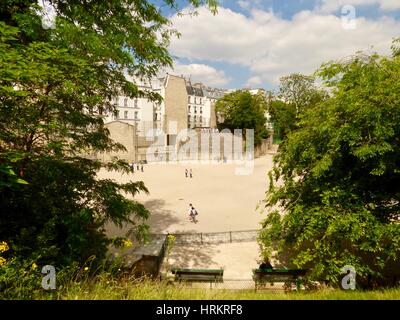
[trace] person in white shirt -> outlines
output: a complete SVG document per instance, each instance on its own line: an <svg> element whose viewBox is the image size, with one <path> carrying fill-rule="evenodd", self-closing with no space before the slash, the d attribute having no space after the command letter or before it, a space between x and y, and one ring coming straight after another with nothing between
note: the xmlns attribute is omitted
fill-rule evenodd
<svg viewBox="0 0 400 320"><path fill-rule="evenodd" d="M192 218L193 212L192 208L193 210L193 205L191 204L189 204L188 215L190 221Z"/></svg>
<svg viewBox="0 0 400 320"><path fill-rule="evenodd" d="M198 214L195 208L194 208L192 204L191 205L190 203L188 212L189 218L190 221L195 223L197 222L195 217L198 215Z"/></svg>

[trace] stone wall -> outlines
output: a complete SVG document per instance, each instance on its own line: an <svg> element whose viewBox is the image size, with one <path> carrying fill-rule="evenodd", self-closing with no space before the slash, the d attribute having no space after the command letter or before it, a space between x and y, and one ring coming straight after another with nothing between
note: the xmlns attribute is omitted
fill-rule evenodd
<svg viewBox="0 0 400 320"><path fill-rule="evenodd" d="M121 144L125 147L127 151L114 152L108 153L103 153L98 156L99 159L103 161L110 161L114 157L118 157L129 162L135 161L136 141L135 126L130 124L119 121L114 121L104 125L110 132L110 137L113 141Z"/></svg>
<svg viewBox="0 0 400 320"><path fill-rule="evenodd" d="M215 106L216 108L216 104L215 102L211 102L210 119L210 128L216 128L217 126L217 120L216 111Z"/></svg>
<svg viewBox="0 0 400 320"><path fill-rule="evenodd" d="M188 112L187 108L188 104L188 97L186 89L186 83L184 78L179 77L168 74L166 82L165 95L164 101L165 105L165 111L164 132L168 134L174 135L178 134L182 130L187 129L188 125ZM175 131L168 125L172 121L177 122L177 127Z"/></svg>
<svg viewBox="0 0 400 320"><path fill-rule="evenodd" d="M271 140L271 139L266 139L262 141L261 145L255 147L254 154L254 158L258 158L268 153L268 152L271 148L272 143Z"/></svg>

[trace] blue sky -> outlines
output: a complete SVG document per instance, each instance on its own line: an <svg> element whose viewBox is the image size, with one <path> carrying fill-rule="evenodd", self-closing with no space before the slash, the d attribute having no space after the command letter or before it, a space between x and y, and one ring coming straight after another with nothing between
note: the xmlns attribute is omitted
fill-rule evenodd
<svg viewBox="0 0 400 320"><path fill-rule="evenodd" d="M164 12L171 18L175 26L182 35L181 39L175 39L171 42L170 51L175 58L175 69L171 72L189 77L194 81L201 81L212 86L227 88L241 88L245 87L275 89L279 83L279 78L293 72L312 73L324 62L343 58L353 54L359 50L388 54L392 38L400 36L400 0L222 0L220 4L218 15L213 16L204 8L200 8L198 17L177 17L174 12L164 8ZM355 20L350 20L350 11L342 15L343 5L353 5ZM184 9L187 2L179 0L180 7Z"/></svg>

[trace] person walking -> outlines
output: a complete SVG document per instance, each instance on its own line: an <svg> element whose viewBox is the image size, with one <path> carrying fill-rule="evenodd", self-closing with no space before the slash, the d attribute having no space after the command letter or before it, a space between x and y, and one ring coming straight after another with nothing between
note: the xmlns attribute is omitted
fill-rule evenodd
<svg viewBox="0 0 400 320"><path fill-rule="evenodd" d="M192 204L190 202L188 212L188 218L191 222L193 219L193 208L194 208Z"/></svg>
<svg viewBox="0 0 400 320"><path fill-rule="evenodd" d="M188 178L188 169L185 169L185 177Z"/></svg>
<svg viewBox="0 0 400 320"><path fill-rule="evenodd" d="M196 217L198 214L197 210L193 207L192 208L192 221L193 223L197 223L198 222L196 218Z"/></svg>
<svg viewBox="0 0 400 320"><path fill-rule="evenodd" d="M196 217L198 214L196 210L191 203L189 206L188 214L189 216L189 221L195 223L197 223L197 221Z"/></svg>
<svg viewBox="0 0 400 320"><path fill-rule="evenodd" d="M133 162L129 164L130 168L133 174L134 172L134 163Z"/></svg>
<svg viewBox="0 0 400 320"><path fill-rule="evenodd" d="M192 173L192 169L190 169L190 178L194 177L193 176Z"/></svg>
<svg viewBox="0 0 400 320"><path fill-rule="evenodd" d="M144 172L144 167L142 163L141 166L141 172Z"/></svg>

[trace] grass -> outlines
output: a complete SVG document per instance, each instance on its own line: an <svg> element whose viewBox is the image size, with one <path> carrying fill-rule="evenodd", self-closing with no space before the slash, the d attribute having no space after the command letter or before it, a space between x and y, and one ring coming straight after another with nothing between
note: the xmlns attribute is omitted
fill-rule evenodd
<svg viewBox="0 0 400 320"><path fill-rule="evenodd" d="M59 287L58 290L51 292L40 291L33 299L87 300L400 300L400 288L371 291L357 291L325 290L306 292L293 292L289 293L262 291L256 292L248 290L239 291L227 290L210 290L190 289L157 281L128 279L122 280L112 280L105 278L101 278L94 281L87 281L78 283L72 282L65 286Z"/></svg>

